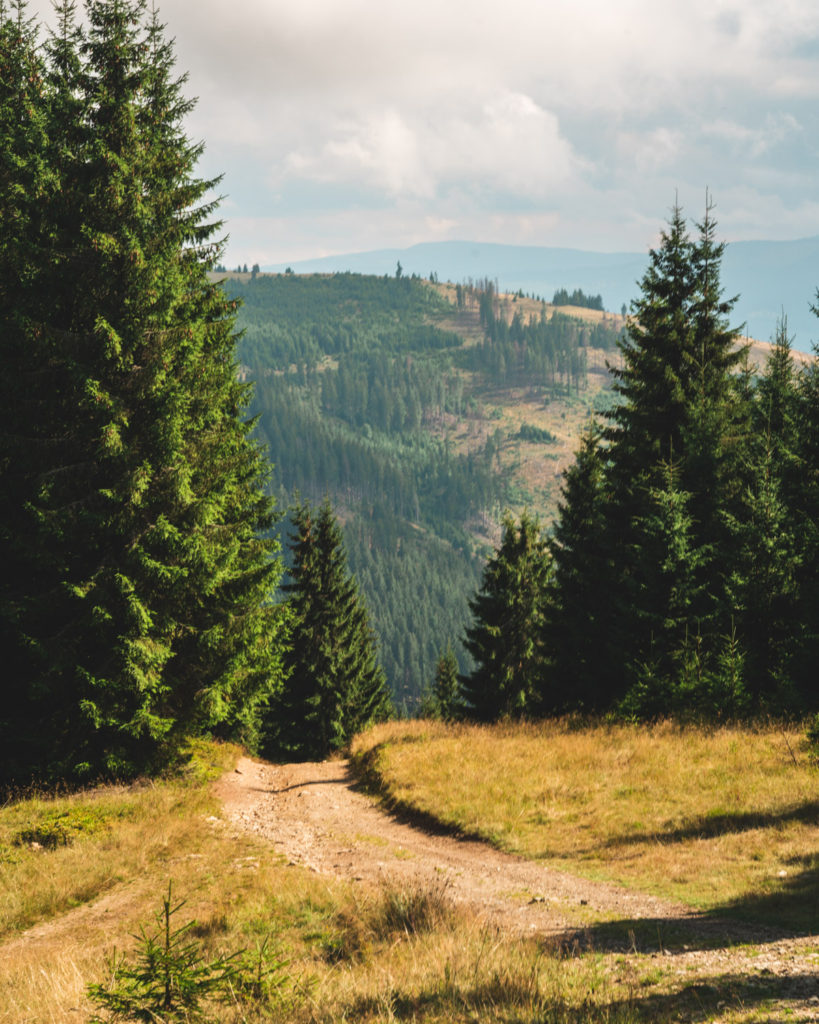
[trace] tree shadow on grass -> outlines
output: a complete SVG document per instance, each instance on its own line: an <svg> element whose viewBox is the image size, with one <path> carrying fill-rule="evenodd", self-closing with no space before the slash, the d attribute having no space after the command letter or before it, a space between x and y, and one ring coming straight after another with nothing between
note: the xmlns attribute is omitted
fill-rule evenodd
<svg viewBox="0 0 819 1024"><path fill-rule="evenodd" d="M783 876L770 879L766 889L747 893L717 905L696 919L701 922L740 922L766 929L780 937L788 935L819 934L819 851L783 859ZM807 801L778 812L765 814L727 814L703 817L685 826L658 833L621 836L586 851L573 851L573 856L655 842L670 844L743 832L759 828L771 829L797 822L809 825L819 825L819 801Z"/></svg>
<svg viewBox="0 0 819 1024"><path fill-rule="evenodd" d="M817 982L814 973L806 972L784 978L762 973L756 975L734 974L712 975L661 992L648 990L651 983L637 981L625 997L617 999L596 998L591 992L570 1002L558 996L542 994L531 976L521 979L497 977L481 984L463 985L444 977L438 985L414 994L394 990L375 997L361 997L348 1008L349 1019L364 1021L382 1020L388 1008L389 1019L402 1021L481 1019L485 1014L494 1020L527 1021L547 1021L553 1024L632 1024L636 1021L657 1022L674 1020L699 1024L731 1010L763 1011L767 1024L793 1024L794 1016L788 1003L807 999L816 994Z"/></svg>
<svg viewBox="0 0 819 1024"><path fill-rule="evenodd" d="M631 1019L648 1022L685 1021L695 1024L713 1020L725 1013L738 1010L763 1012L766 1024L791 1024L797 1019L788 1003L809 999L817 993L816 975L807 971L783 978L768 974L726 974L709 976L681 986L670 992L649 992L637 994L623 1001L609 1003L606 1007L615 1021L622 1012L631 1013Z"/></svg>
<svg viewBox="0 0 819 1024"><path fill-rule="evenodd" d="M490 842L489 838L479 831L473 831L445 821L436 815L418 808L413 804L391 796L385 788L377 767L381 749L386 744L379 744L362 754L351 757L348 772L350 788L357 792L379 799L381 808L397 824L408 825L429 835L440 836L466 841Z"/></svg>
<svg viewBox="0 0 819 1024"><path fill-rule="evenodd" d="M793 823L819 825L819 801L811 799L774 812L744 812L703 815L682 825L662 830L635 832L614 836L598 844L572 850L572 856L590 854L605 849L620 848L654 842L667 844L695 839L705 839L746 832L758 829L774 828Z"/></svg>
<svg viewBox="0 0 819 1024"><path fill-rule="evenodd" d="M584 948L655 954L673 953L690 950L712 950L742 944L766 945L783 939L819 934L819 854L794 859L794 864L802 867L777 882L776 891L752 894L719 905L703 913L681 918L661 917L608 921L565 932L557 940L566 945L576 941Z"/></svg>
<svg viewBox="0 0 819 1024"><path fill-rule="evenodd" d="M706 914L684 918L662 917L638 918L602 922L576 929L569 929L550 938L566 951L574 947L582 951L632 953L656 957L672 956L691 951L708 951L725 949L746 944L763 945L794 937L793 932L727 919L715 919Z"/></svg>
<svg viewBox="0 0 819 1024"><path fill-rule="evenodd" d="M745 922L767 922L788 930L793 934L819 934L819 852L791 858L788 862L788 874L777 881L776 888L767 892L753 892L715 907L707 916L713 918L725 918Z"/></svg>

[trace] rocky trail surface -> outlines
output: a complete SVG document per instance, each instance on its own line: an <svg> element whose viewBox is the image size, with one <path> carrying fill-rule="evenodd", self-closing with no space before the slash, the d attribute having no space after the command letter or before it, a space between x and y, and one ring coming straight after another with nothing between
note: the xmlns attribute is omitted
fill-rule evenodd
<svg viewBox="0 0 819 1024"><path fill-rule="evenodd" d="M499 851L482 842L429 831L394 818L357 789L355 779L346 760L273 766L245 758L219 785L218 792L232 823L263 837L292 862L319 872L355 880L381 881L404 886L437 886L445 882L452 900L474 904L503 927L558 934L577 927L593 917L680 919L691 915L686 907L613 886L579 879Z"/></svg>
<svg viewBox="0 0 819 1024"><path fill-rule="evenodd" d="M347 761L341 760L275 766L246 758L217 785L227 819L236 829L262 836L292 863L326 874L358 882L414 887L445 887L449 898L468 905L500 930L581 942L589 939L598 950L610 942L622 952L658 958L664 970L692 982L735 976L774 991L789 1021L819 1021L819 941L815 936L793 937L738 923L704 918L688 907L617 886L583 879L499 851L482 842L433 831L396 818L361 791ZM627 922L634 927L605 930L605 922ZM630 934L631 949L623 944L623 934Z"/></svg>

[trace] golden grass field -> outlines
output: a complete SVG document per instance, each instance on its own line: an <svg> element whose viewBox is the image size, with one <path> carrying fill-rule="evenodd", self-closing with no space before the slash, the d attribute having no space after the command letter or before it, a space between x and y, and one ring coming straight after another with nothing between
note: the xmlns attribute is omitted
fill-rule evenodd
<svg viewBox="0 0 819 1024"><path fill-rule="evenodd" d="M408 891L343 882L286 863L269 845L226 826L211 785L239 756L237 747L198 744L187 770L169 779L52 798L43 795L12 801L0 809L0 1024L63 1024L91 1019L86 984L107 981L113 952L133 958L139 925L149 926L171 881L175 896L187 901L177 921L196 920L191 936L207 956L263 945L281 965L269 990L252 1000L213 1004L209 1019L224 1024L275 1022L504 1022L508 1024L622 1024L670 1020L740 1022L811 1020L780 1000L782 979L768 969L752 976L768 955L764 940L712 956L713 936L677 959L659 957L657 939L627 922L627 942L590 920L585 939L522 939L489 926L474 912L449 902L445 888ZM689 902L719 915L737 913L756 921L790 922L794 933L814 929L817 903L817 774L797 729L696 729L547 725L483 728L400 722L379 727L355 740L354 757L394 800L573 873L609 878ZM819 940L800 950L819 965ZM805 970L792 982L807 993Z"/></svg>
<svg viewBox="0 0 819 1024"><path fill-rule="evenodd" d="M819 932L819 770L808 754L804 732L795 726L688 728L667 723L650 726L601 724L575 729L562 722L501 726L453 726L419 721L384 724L357 738L353 750L391 803L484 838L501 848L591 878L610 881L676 900L704 911Z"/></svg>
<svg viewBox="0 0 819 1024"><path fill-rule="evenodd" d="M407 1020L440 1021L632 1021L632 981L609 980L598 959L541 947L536 941L513 942L485 928L478 919L448 903L444 891L413 892L355 887L287 864L266 843L231 832L218 817L220 809L208 781L236 762L237 748L203 745L196 752L194 775L128 787L104 787L68 797L36 797L12 802L0 809L0 1023L5 1024L60 1024L89 1021L93 1008L86 995L87 984L109 980L114 953L133 958L140 926L150 926L171 880L175 897L187 900L176 921L196 920L192 935L207 957L240 949L253 951L265 943L274 960L284 962L269 991L256 1000L213 1004L208 1019L223 1024ZM55 846L33 846L33 832L44 838L56 834L61 837Z"/></svg>

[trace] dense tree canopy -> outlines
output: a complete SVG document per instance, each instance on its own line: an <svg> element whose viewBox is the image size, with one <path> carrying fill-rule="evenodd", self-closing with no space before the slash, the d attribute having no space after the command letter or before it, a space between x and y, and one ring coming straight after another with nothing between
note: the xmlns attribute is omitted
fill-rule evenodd
<svg viewBox="0 0 819 1024"><path fill-rule="evenodd" d="M14 690L0 712L5 775L49 771L72 775L131 771L172 748L184 735L205 729L253 731L256 709L278 677L277 614L268 601L280 574L271 541L263 539L271 523L271 502L262 493L266 464L241 415L250 396L236 373L234 316L230 302L206 277L220 251L210 194L215 182L195 177L201 147L186 139L182 121L189 110L162 27L142 0L88 0L86 29L79 30L70 1L58 7L59 25L43 57L21 10L2 24L3 91L0 133L14 143L5 158L2 186L17 231L3 232L0 307L4 371L12 366L18 376L4 387L0 424L0 461L4 467L0 530L4 571L0 601L0 635Z"/></svg>
<svg viewBox="0 0 819 1024"><path fill-rule="evenodd" d="M553 542L554 573L547 628L550 674L556 695L566 694L568 686L592 707L620 707L626 714L740 714L752 710L782 711L816 706L816 693L803 674L819 611L800 567L811 558L811 531L804 519L812 456L805 447L815 415L805 399L813 372L798 387L784 328L758 381L744 363L746 355L728 321L734 300L723 298L720 283L720 257L710 199L696 239L690 239L681 211L676 206L658 249L652 253L622 346L623 366L614 372L619 400L609 411L600 444L590 434L568 474ZM583 622L594 645L582 644Z"/></svg>
<svg viewBox="0 0 819 1024"><path fill-rule="evenodd" d="M605 413L602 429L593 422L582 439L575 463L566 471L558 515L548 545L551 566L543 562L535 578L518 572L526 524L506 523L503 542L485 569L482 588L470 604L475 618L466 640L477 667L463 682L471 713L484 720L515 713L609 710L636 719L666 715L720 717L816 710L819 700L815 679L819 618L816 510L819 473L816 362L797 372L783 322L765 366L753 370L729 320L734 301L721 295L720 256L710 198L694 239L676 206L657 250L653 251L621 345L622 366L614 371L616 400Z"/></svg>

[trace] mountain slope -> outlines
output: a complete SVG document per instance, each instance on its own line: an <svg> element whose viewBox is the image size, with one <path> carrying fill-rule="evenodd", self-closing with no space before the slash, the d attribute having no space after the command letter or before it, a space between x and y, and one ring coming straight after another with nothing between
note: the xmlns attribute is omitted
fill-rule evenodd
<svg viewBox="0 0 819 1024"><path fill-rule="evenodd" d="M459 640L470 617L467 602L477 589L484 558L497 539L497 527L503 508L536 510L548 522L556 509L562 469L571 461L577 437L606 384L605 358L613 355L622 318L584 309L573 316L530 299L496 294L491 284L464 289L396 276L378 278L350 274L302 276L234 275L224 286L241 302L239 355L246 374L256 381L257 436L267 445L274 468L273 487L281 508L287 508L296 494L318 501L329 494L343 524L350 563L368 603L388 676L397 701L411 709L433 677L437 656L451 642L467 665Z"/></svg>
<svg viewBox="0 0 819 1024"><path fill-rule="evenodd" d="M602 294L607 309L618 311L638 294L637 284L647 264L647 253L632 252L605 253L563 248L506 245L465 241L446 241L399 248L338 255L293 263L291 268L300 273L328 273L347 270L367 274L393 274L399 260L405 273L427 277L434 271L441 280L459 281L482 278L496 279L502 291L522 291L550 299L558 287L579 288L590 294ZM738 295L735 324L746 323L746 334L766 341L772 338L777 319L784 310L797 348L808 352L814 340L819 340L819 324L809 308L819 285L819 236L792 241L747 241L730 243L725 251L722 276L726 295ZM284 264L265 268L272 271L284 271Z"/></svg>

